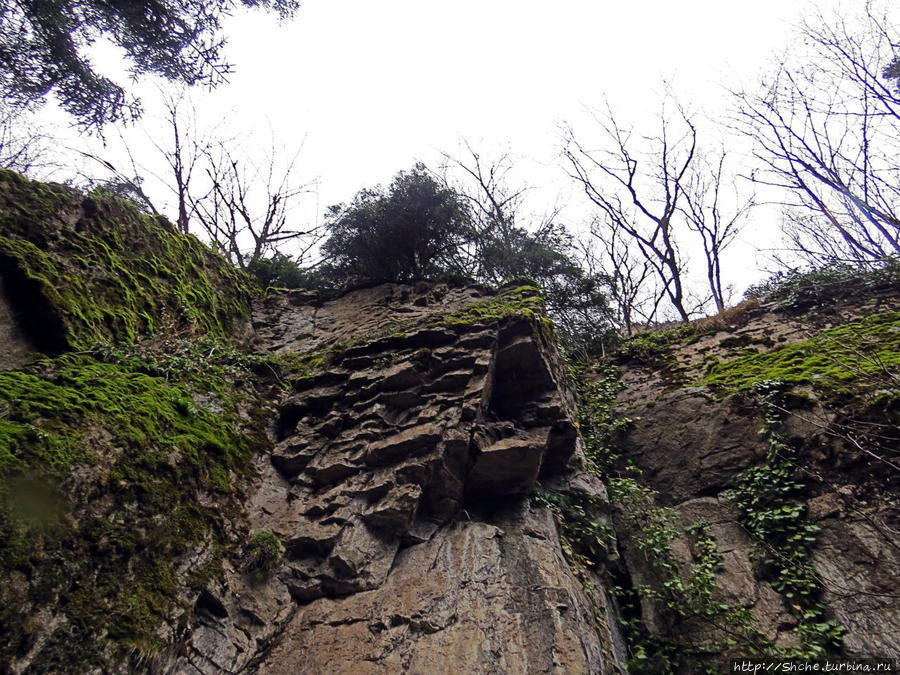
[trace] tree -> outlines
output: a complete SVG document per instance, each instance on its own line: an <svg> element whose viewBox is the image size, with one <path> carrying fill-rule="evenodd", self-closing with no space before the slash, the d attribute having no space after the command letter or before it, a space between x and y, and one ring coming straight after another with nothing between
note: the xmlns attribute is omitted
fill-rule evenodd
<svg viewBox="0 0 900 675"><path fill-rule="evenodd" d="M439 178L445 186L461 195L465 199L471 215L468 247L465 253L467 271L473 277L486 283L498 284L511 277L529 275L534 272L526 272L525 267L535 267L534 262L526 263L523 249L530 249L537 254L541 249L525 229L517 224L522 218L523 198L528 186L511 187L508 179L516 163L507 150L492 158L486 158L464 140L466 154L462 159L443 152L444 161ZM540 220L532 229L545 232L537 238L549 239L552 235L554 214Z"/></svg>
<svg viewBox="0 0 900 675"><path fill-rule="evenodd" d="M511 177L516 163L508 151L493 158L483 156L465 140L466 157L460 158L444 153L443 182L466 198L472 214L466 262L469 271L477 280L496 285L515 277L526 277L538 282L546 299L548 313L555 321L569 347L589 350L595 346L593 336L599 341L609 328L611 318L606 296L606 277L588 274L578 260L573 238L564 226L556 221L558 209L540 216L527 214L524 207L524 197L528 190L527 184L512 185Z"/></svg>
<svg viewBox="0 0 900 675"><path fill-rule="evenodd" d="M188 233L191 219L198 208L198 201L193 197L192 186L196 170L201 166L215 140L216 128L200 130L196 106L186 89L182 88L176 93L160 90L165 112L165 122L169 130L170 145L147 134L153 145L165 159L169 170L167 184L176 200L178 213L176 223L180 232Z"/></svg>
<svg viewBox="0 0 900 675"><path fill-rule="evenodd" d="M458 254L466 239L469 222L469 213L463 198L453 190L439 184L421 163L411 170L398 172L387 190L380 187L360 191L349 205L340 204L329 208L325 225L329 235L323 246L331 275L338 281L354 277L380 281L409 282L435 277L443 273L459 273L464 272Z"/></svg>
<svg viewBox="0 0 900 675"><path fill-rule="evenodd" d="M724 311L727 299L722 280L722 252L733 242L739 231L741 223L755 205L755 196L741 198L734 183L734 199L723 205L726 177L724 171L727 154L723 149L712 163L708 157L702 157L699 168L691 174L686 193L686 198L681 209L689 228L700 235L703 247L708 285L712 299L718 312Z"/></svg>
<svg viewBox="0 0 900 675"><path fill-rule="evenodd" d="M196 107L185 89L174 94L160 89L164 109L163 124L168 133L153 132L142 127L125 129L115 126L119 154L127 158L127 164L114 164L104 157L104 150L94 149L80 153L105 168L109 177L99 181L91 177L90 184L132 200L141 208L155 215L167 213L181 232L204 235L235 265L245 267L252 261L272 256L276 250L290 243L291 252L301 263L322 239L322 227L297 227L296 211L303 198L312 191L312 185L296 179L299 150L285 158L272 138L267 153L260 150L261 143L249 143L247 134L239 141L236 134L222 135L222 123L205 126L199 121ZM131 132L145 135L161 161L137 161L129 141ZM145 188L146 177L164 187L162 191ZM165 166L165 170L156 173L151 166ZM111 137L103 140L105 148L115 139ZM169 192L170 200L156 196Z"/></svg>
<svg viewBox="0 0 900 675"><path fill-rule="evenodd" d="M109 122L136 117L140 112L139 101L128 96L123 87L95 71L85 51L102 36L120 47L129 62L132 75L154 74L189 85L200 84L215 86L225 80L232 69L221 57L225 41L220 32L223 19L233 13L238 6L259 7L277 12L282 18L291 17L299 7L299 0L214 0L208 3L183 0L130 0L126 2L109 2L105 0L1 0L0 5L0 95L10 103L26 107L36 103L52 91L65 109L85 127L96 129Z"/></svg>
<svg viewBox="0 0 900 675"><path fill-rule="evenodd" d="M856 16L818 14L802 25L795 53L782 59L772 76L764 82L759 92L736 92L740 109L735 126L755 142L755 155L762 167L756 179L760 183L789 191L782 201L785 215L785 231L796 253L814 265L843 262L866 266L900 252L900 173L896 159L900 153L900 94L895 79L900 70L900 48L891 37L898 34L885 9L880 11L869 1Z"/></svg>
<svg viewBox="0 0 900 675"><path fill-rule="evenodd" d="M296 183L294 176L299 151L282 165L277 158L274 141L269 153L260 161L250 156L244 149L231 147L226 141L217 141L206 148L204 166L208 187L204 194L188 193L187 198L191 208L204 231L228 259L242 268L250 262L274 253L278 248L289 241L302 246L297 256L302 259L322 238L321 227L292 229L293 219L292 213L298 198L310 192L310 185Z"/></svg>
<svg viewBox="0 0 900 675"><path fill-rule="evenodd" d="M0 100L0 166L24 174L29 174L50 168L52 164L48 150L52 140L51 135L32 122L26 112L9 106Z"/></svg>
<svg viewBox="0 0 900 675"><path fill-rule="evenodd" d="M637 318L648 324L655 320L664 292L653 286L652 269L648 261L638 252L632 239L617 224L596 221L591 223L590 236L580 240L581 259L591 277L604 279L611 306L612 319L627 335L632 336ZM601 245L600 255L596 249L595 242Z"/></svg>
<svg viewBox="0 0 900 675"><path fill-rule="evenodd" d="M593 115L604 135L600 149L588 149L577 140L571 126L565 129L564 157L568 160L571 175L598 210L591 227L592 236L599 242L607 262L602 267L610 282L611 294L627 333L631 331L636 316L650 322L657 319L666 299L682 321L712 303L721 312L727 299L723 281L722 254L736 236L742 222L755 203L755 197L743 198L726 168L726 154L724 150L713 157L699 148L697 128L688 113L667 93L660 112L658 135L639 137L619 125L608 105L606 113ZM703 249L708 293L691 286L687 274L688 256L682 253L682 247L693 248L691 232L697 234ZM677 113L669 116L666 108L672 103Z"/></svg>
<svg viewBox="0 0 900 675"><path fill-rule="evenodd" d="M660 119L660 134L650 139L651 150L641 157L633 152L632 132L619 126L609 108L604 116L594 116L604 133L609 148L597 151L586 148L578 142L571 127L567 128L563 153L571 169L570 176L580 184L590 201L596 205L609 226L628 235L654 272L666 296L682 321L689 321L684 274L684 262L679 249L676 230L682 204L686 198L686 188L696 155L697 130L683 109L678 106L679 118L674 121L665 114L665 103Z"/></svg>
<svg viewBox="0 0 900 675"><path fill-rule="evenodd" d="M900 93L900 57L897 57L890 63L885 68L883 72L883 77L889 80L893 80L898 93Z"/></svg>

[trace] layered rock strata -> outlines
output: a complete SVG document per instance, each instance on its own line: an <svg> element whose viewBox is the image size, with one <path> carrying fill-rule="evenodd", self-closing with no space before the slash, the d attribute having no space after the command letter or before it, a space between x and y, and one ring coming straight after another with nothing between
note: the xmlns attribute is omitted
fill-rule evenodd
<svg viewBox="0 0 900 675"><path fill-rule="evenodd" d="M548 510L533 506L530 497L540 476L559 481L580 471L573 402L565 386L559 357L542 319L515 314L489 322L429 321L385 337L337 350L334 345L374 331L365 319L377 313L427 319L427 308L446 310L434 297L458 296L460 308L480 293L424 285L416 289L394 286L358 290L334 306L294 295L268 301L263 308L268 329L256 346L281 350L332 349L328 362L294 385L272 428L274 451L259 462L260 479L245 505L252 530L274 532L284 544L283 558L267 579L234 566L220 585L205 592L197 604L183 654L159 668L176 672L354 673L379 672L621 672L623 658L610 622L597 623L603 608L587 597L563 557L555 523ZM297 326L293 337L271 327ZM345 325L336 315L347 312Z"/></svg>

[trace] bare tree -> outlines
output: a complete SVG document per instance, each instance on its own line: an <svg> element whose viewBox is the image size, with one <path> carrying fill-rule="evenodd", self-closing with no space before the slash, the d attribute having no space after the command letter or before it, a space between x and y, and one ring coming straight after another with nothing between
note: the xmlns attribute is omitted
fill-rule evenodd
<svg viewBox="0 0 900 675"><path fill-rule="evenodd" d="M569 164L570 176L580 184L588 198L598 207L608 227L627 234L654 273L670 303L682 321L688 321L687 297L684 279L684 261L679 250L676 229L690 173L696 156L697 140L696 128L684 110L675 103L679 115L675 121L666 114L664 102L658 135L649 139L651 149L647 153L635 154L633 132L620 127L608 106L605 115L593 115L604 134L606 147L599 150L588 149L577 140L571 126L566 129L564 155Z"/></svg>
<svg viewBox="0 0 900 675"><path fill-rule="evenodd" d="M192 196L192 185L196 171L206 157L214 137L218 135L221 122L211 129L203 130L198 122L197 107L187 89L183 88L173 92L160 89L159 93L163 103L165 114L165 123L168 128L168 142L149 137L153 145L166 162L168 168L166 184L173 195L177 208L176 224L180 232L188 233L190 229L190 222L196 211L196 201Z"/></svg>
<svg viewBox="0 0 900 675"><path fill-rule="evenodd" d="M172 208L174 221L180 232L205 235L236 265L244 267L249 261L270 255L290 241L291 253L302 261L325 235L321 227L301 228L296 226L297 209L303 198L312 191L312 184L296 179L300 150L285 159L272 138L267 152L252 151L233 134L226 133L224 120L208 126L201 123L195 102L185 88L175 92L159 89L165 133L155 135L145 128L139 128L155 153L140 164L132 152L126 130L116 128L119 154L128 159L115 164L106 157L110 149L80 152L103 166L112 178L105 182L155 215ZM171 197L154 203L144 186L143 176L152 177Z"/></svg>
<svg viewBox="0 0 900 675"><path fill-rule="evenodd" d="M524 183L513 184L516 160L508 150L487 158L467 141L462 140L465 152L462 157L443 153L443 163L438 177L442 183L462 196L470 206L471 226L467 256L468 271L474 277L490 283L500 283L508 276L528 273L522 266L522 247L530 242L544 242L549 244L558 233L555 222L558 208L539 217L524 213L524 199L529 187Z"/></svg>
<svg viewBox="0 0 900 675"><path fill-rule="evenodd" d="M665 292L653 283L653 270L648 261L636 250L634 240L616 224L595 221L590 228L590 236L579 241L582 261L592 276L605 278L617 325L629 336L633 334L637 322L650 323L654 321ZM602 247L599 256L595 246L596 241Z"/></svg>
<svg viewBox="0 0 900 675"><path fill-rule="evenodd" d="M690 177L686 192L686 196L681 209L689 228L700 235L705 258L707 279L712 299L718 312L724 311L727 299L722 280L722 253L737 236L741 224L755 204L755 196L741 197L734 181L729 181L724 169L727 155L723 148L713 163L706 157L701 158ZM734 193L731 199L725 199L726 182L730 182Z"/></svg>
<svg viewBox="0 0 900 675"><path fill-rule="evenodd" d="M892 86L891 69L900 57L900 48L891 38L897 34L885 9L878 11L875 3L867 2L857 17L817 15L802 25L796 43L803 52L785 56L758 93L738 92L739 111L735 126L755 141L755 155L763 167L756 181L789 191L783 201L786 233L796 252L814 264L839 261L863 265L900 253L900 171L896 159L900 151L900 98Z"/></svg>
<svg viewBox="0 0 900 675"><path fill-rule="evenodd" d="M29 111L9 106L0 100L0 167L31 175L51 168L49 147L53 140L50 134L40 128L31 120Z"/></svg>
<svg viewBox="0 0 900 675"><path fill-rule="evenodd" d="M325 235L321 228L291 229L293 213L299 197L311 192L311 185L297 182L294 178L299 151L281 165L273 142L270 151L261 163L221 142L209 146L205 152L204 170L208 179L208 190L200 196L188 195L188 202L202 228L232 262L244 268L248 262L273 253L281 245L289 241L300 245L299 260L307 255Z"/></svg>

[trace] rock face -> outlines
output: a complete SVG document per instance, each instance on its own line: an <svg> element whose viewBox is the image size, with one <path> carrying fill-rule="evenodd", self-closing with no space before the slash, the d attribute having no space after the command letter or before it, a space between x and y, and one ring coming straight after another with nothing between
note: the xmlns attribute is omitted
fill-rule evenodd
<svg viewBox="0 0 900 675"><path fill-rule="evenodd" d="M565 369L535 288L509 286L498 291L439 283L363 285L327 301L307 291L262 291L197 241L115 199L88 199L63 186L42 186L0 170L0 668L3 672L308 673L679 673L708 672L735 655L900 657L896 637L900 625L898 469L900 302L895 286L871 288L843 303L821 303L812 290L791 306L757 309L730 325L721 318L626 344L615 375ZM582 397L577 410L568 376Z"/></svg>
<svg viewBox="0 0 900 675"><path fill-rule="evenodd" d="M477 290L421 285L417 288L384 286L352 292L337 301L323 303L294 294L267 299L258 311L266 318L255 347L289 353L331 349L329 359L310 376L297 381L278 409L271 456L260 459L260 478L245 505L252 530L274 532L284 543L283 558L265 581L242 569L231 569L222 584L202 596L195 610L186 655L158 666L175 672L460 672L622 672L624 659L615 630L596 623L604 608L588 597L565 563L554 518L530 502L539 477L577 475L579 452L573 401L565 385L559 357L541 320L514 314L495 322L434 321L434 309L448 310L433 298L449 298L451 310L476 300L490 304ZM386 315L392 331L391 317L405 317L406 331L336 349L377 331L367 317Z"/></svg>
<svg viewBox="0 0 900 675"><path fill-rule="evenodd" d="M721 561L716 565L714 601L749 609L759 638L786 653L809 648L812 638L800 619L800 604L811 607L815 596L822 609L817 622L832 621L844 631L836 653L854 657L900 658L896 634L900 622L898 510L898 471L894 465L897 444L896 377L877 367L864 377L861 369L881 342L894 340L898 327L868 335L860 319L890 325L900 301L895 289L882 290L802 317L794 310L760 312L745 322L675 342L651 358L632 359L621 366L623 389L613 416L634 421L617 448L641 471L639 480L654 492L655 505L672 509L680 536L671 543L683 577L701 561L696 545L684 534L693 523L706 523ZM783 568L809 577L810 598L786 595L776 571L780 561L739 514L730 491L743 471L772 463L771 441L762 432L770 416L775 415L779 446L773 461L788 460L784 491L796 506L782 531L800 521L809 523L809 562ZM722 632L723 621L683 621L659 599L645 594L641 601L641 622L656 638L693 646L715 644L730 636ZM629 507L616 507L615 520L626 575L634 586L662 587L666 579L637 544L646 525L629 516ZM774 408L766 408L764 397L743 383L745 375L728 363L749 363L757 380L792 378L797 382ZM703 375L712 372L734 373L734 385L704 386ZM769 517L765 482L754 488L760 496L758 517ZM799 343L786 370L777 355ZM849 344L854 356L846 360L835 351ZM816 359L808 374L800 371L805 359ZM776 364L781 370L767 376L766 364Z"/></svg>
<svg viewBox="0 0 900 675"><path fill-rule="evenodd" d="M14 314L14 310L4 294L2 277L0 277L0 355L0 369L19 369L28 362L28 354L34 350L34 346L20 328L20 322Z"/></svg>
<svg viewBox="0 0 900 675"><path fill-rule="evenodd" d="M439 530L426 542L403 549L396 557L389 573L377 588L342 599L322 599L301 607L278 643L260 664L259 673L368 673L401 672L425 673L490 672L618 672L615 656L595 630L593 612L576 580L569 573L558 547L554 522L546 510L534 510L521 499L511 510L482 519L460 521Z"/></svg>

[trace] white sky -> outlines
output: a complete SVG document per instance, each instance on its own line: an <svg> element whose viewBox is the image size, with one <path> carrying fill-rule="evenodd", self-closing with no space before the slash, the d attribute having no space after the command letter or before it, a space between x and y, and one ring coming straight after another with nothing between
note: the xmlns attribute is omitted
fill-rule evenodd
<svg viewBox="0 0 900 675"><path fill-rule="evenodd" d="M251 127L267 120L287 145L306 139L304 155L322 178L323 202L346 199L363 186L388 180L395 172L442 150L454 151L460 136L489 148L509 145L517 154L555 164L559 121L577 118L584 106L598 106L606 95L623 117L638 121L642 113L656 111L664 79L670 81L681 99L719 114L727 103L723 83L740 78L751 80L788 41L788 26L804 3L787 0L763 0L753 3L725 3L715 0L604 2L600 1L460 0L448 4L413 0L306 0L294 22L280 27L272 17L259 12L243 14L229 25L230 55L237 68L230 85L215 93L224 107L235 106L237 125Z"/></svg>
<svg viewBox="0 0 900 675"><path fill-rule="evenodd" d="M227 23L228 58L236 68L229 84L196 97L209 121L227 114L231 130L266 145L271 134L289 152L303 145L299 163L302 178L319 180L317 194L309 199L305 219L319 218L329 204L350 200L359 189L388 181L419 159L436 168L440 151L455 152L462 137L487 154L506 148L524 159L519 168L522 179L537 188L532 196L535 210L548 209L557 193L569 208L564 213L572 226L585 219L583 205L566 179L558 158L560 122L570 121L589 142L592 129L584 119L585 106L601 106L606 96L620 118L652 134L652 116L658 112L664 81L668 81L681 102L708 115L710 121L701 121L701 135L715 136L715 121L725 118L730 101L726 87L752 86L791 40L791 26L815 4L805 0L757 0L753 3L716 0L637 0L612 2L600 0L456 0L452 3L417 0L305 0L294 20L281 26L274 17L260 11L243 11ZM773 244L775 214L762 210L731 254L742 273L734 275L740 287L759 276L751 243ZM154 133L153 89L139 86L148 112L143 123ZM100 65L115 71L107 51L99 50ZM136 140L134 148L140 162L143 150Z"/></svg>

